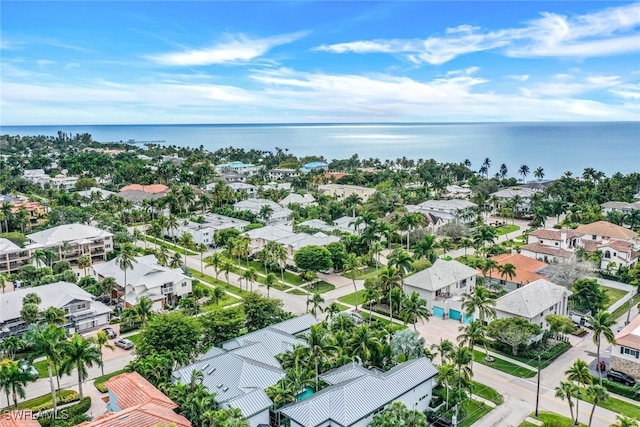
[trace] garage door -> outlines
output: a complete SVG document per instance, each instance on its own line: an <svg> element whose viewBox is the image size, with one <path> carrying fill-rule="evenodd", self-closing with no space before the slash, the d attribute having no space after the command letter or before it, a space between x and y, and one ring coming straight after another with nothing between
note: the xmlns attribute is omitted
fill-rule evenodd
<svg viewBox="0 0 640 427"><path fill-rule="evenodd" d="M441 307L434 306L433 309L433 315L437 317L443 318L445 312L443 308Z"/></svg>
<svg viewBox="0 0 640 427"><path fill-rule="evenodd" d="M466 324L470 324L472 323L474 319L473 316L469 316L465 314L463 317L463 322Z"/></svg>
<svg viewBox="0 0 640 427"><path fill-rule="evenodd" d="M450 309L449 311L449 315L450 319L455 320L460 320L461 316L461 312L457 310Z"/></svg>

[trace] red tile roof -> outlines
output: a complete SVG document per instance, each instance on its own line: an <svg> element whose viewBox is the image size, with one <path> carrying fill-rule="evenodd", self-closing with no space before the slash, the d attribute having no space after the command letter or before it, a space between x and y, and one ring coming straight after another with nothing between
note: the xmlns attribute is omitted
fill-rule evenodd
<svg viewBox="0 0 640 427"><path fill-rule="evenodd" d="M598 221L593 223L577 227L575 231L583 233L583 234L601 236L624 240L631 240L637 238L637 234L631 230L606 221Z"/></svg>
<svg viewBox="0 0 640 427"><path fill-rule="evenodd" d="M134 406L149 403L154 403L172 409L178 407L175 403L138 373L132 372L130 373L124 373L111 378L105 382L105 386L117 397L117 406L123 409Z"/></svg>
<svg viewBox="0 0 640 427"><path fill-rule="evenodd" d="M630 348L640 350L640 315L639 315L620 331L615 337L617 345L619 345Z"/></svg>
<svg viewBox="0 0 640 427"><path fill-rule="evenodd" d="M20 410L22 411L0 412L0 427L40 427L40 423L35 419L35 416L32 411L28 410Z"/></svg>
<svg viewBox="0 0 640 427"><path fill-rule="evenodd" d="M562 240L562 234L566 232L566 239L570 239L576 237L580 237L584 235L583 233L580 233L573 230L563 229L539 229L532 232L528 234L542 239L552 240L556 240L558 241Z"/></svg>
<svg viewBox="0 0 640 427"><path fill-rule="evenodd" d="M151 403L128 408L118 412L110 412L97 417L90 421L79 424L77 427L143 427L162 426L191 427L190 421L184 417L176 413L171 409Z"/></svg>
<svg viewBox="0 0 640 427"><path fill-rule="evenodd" d="M513 264L517 269L526 271L531 272L536 272L542 268L547 266L547 264L541 261L519 254L502 254L489 258L495 261L500 265L503 265L509 263Z"/></svg>
<svg viewBox="0 0 640 427"><path fill-rule="evenodd" d="M129 190L133 190L142 191L146 193L156 194L159 193L165 193L169 191L169 187L165 185L161 184L144 185L136 184L131 184L121 188L119 191L122 192Z"/></svg>
<svg viewBox="0 0 640 427"><path fill-rule="evenodd" d="M574 256L573 252L558 248L548 246L538 243L531 243L520 247L521 250L527 250L531 252L560 257L569 259Z"/></svg>

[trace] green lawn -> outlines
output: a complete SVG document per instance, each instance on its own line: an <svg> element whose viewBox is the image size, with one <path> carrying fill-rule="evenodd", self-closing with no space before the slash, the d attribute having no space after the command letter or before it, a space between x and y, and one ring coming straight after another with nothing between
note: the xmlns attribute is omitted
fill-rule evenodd
<svg viewBox="0 0 640 427"><path fill-rule="evenodd" d="M339 298L338 300L342 302L347 304L354 305L355 307L356 301L356 292L349 294ZM366 291L364 289L357 292L357 297L359 306L364 300L364 295Z"/></svg>
<svg viewBox="0 0 640 427"><path fill-rule="evenodd" d="M610 397L604 401L598 403L598 406L629 417L636 419L640 419L640 406L633 404L611 396L610 393ZM581 394L581 399L592 404L593 402L589 395L586 394L583 390Z"/></svg>
<svg viewBox="0 0 640 427"><path fill-rule="evenodd" d="M128 336L125 338L131 340L136 346L139 344L140 340L140 333L136 333L136 334Z"/></svg>
<svg viewBox="0 0 640 427"><path fill-rule="evenodd" d="M518 377L523 378L531 378L536 375L536 371L531 370L512 363L508 361L501 359L497 357L494 357L495 361L493 362L488 362L484 360L485 356L484 352L474 350L474 362L476 362Z"/></svg>
<svg viewBox="0 0 640 427"><path fill-rule="evenodd" d="M501 394L496 390L490 387L475 381L472 381L473 387L473 394L474 394L490 401L498 405L503 404L503 398Z"/></svg>
<svg viewBox="0 0 640 427"><path fill-rule="evenodd" d="M312 292L324 293L335 289L335 286L325 281L319 281L313 283L313 287L311 289ZM304 289L308 289L309 285L307 285Z"/></svg>
<svg viewBox="0 0 640 427"><path fill-rule="evenodd" d="M520 230L520 226L515 225L507 224L509 225L504 225L496 228L497 233L500 237L500 235L504 235L512 232Z"/></svg>
<svg viewBox="0 0 640 427"><path fill-rule="evenodd" d="M360 271L355 274L355 278L356 280L361 279L363 280L368 278L372 278L376 276L378 272L375 267L376 266L369 266L361 271ZM353 277L351 272L347 273L342 273L341 275L346 278L353 280L352 277ZM381 267L380 265L379 268Z"/></svg>
<svg viewBox="0 0 640 427"><path fill-rule="evenodd" d="M145 235L145 238L148 242L156 244L165 248L184 255L185 251L186 251L187 255L195 255L199 253L190 250L185 250L184 248L180 247L161 239L156 239L152 237Z"/></svg>
<svg viewBox="0 0 640 427"><path fill-rule="evenodd" d="M127 371L123 370L119 370L105 375L97 378L94 381L94 385L97 389L103 393L106 393L107 391L106 387L103 384L112 377L120 374Z"/></svg>
<svg viewBox="0 0 640 427"><path fill-rule="evenodd" d="M296 295L307 295L308 293L308 292L300 290L296 288L292 288L292 289L289 293Z"/></svg>
<svg viewBox="0 0 640 427"><path fill-rule="evenodd" d="M303 279L298 275L285 270L284 273L284 279L285 283L288 283L296 285L301 285L305 283L304 279ZM264 265L258 261L250 261L249 265L252 267L258 272L264 275L270 272L273 272L279 278L277 279L281 281L282 275L280 270L276 271L269 271L265 270Z"/></svg>
<svg viewBox="0 0 640 427"><path fill-rule="evenodd" d="M612 317L613 319L617 319L624 315L626 315L629 307L627 304L623 304L623 305L612 312ZM633 297L632 306L637 306L640 302L640 294L638 294Z"/></svg>
<svg viewBox="0 0 640 427"><path fill-rule="evenodd" d="M530 414L529 417L557 427L573 427L571 418L556 413L543 411L539 411L539 416L537 417L535 416L535 412ZM518 427L524 427L535 426L535 424L525 421ZM580 422L579 427L586 427L586 425Z"/></svg>
<svg viewBox="0 0 640 427"><path fill-rule="evenodd" d="M49 377L47 360L39 360L41 361L34 362L33 365L37 370L39 375L39 378L47 378ZM55 367L52 367L52 374L56 376L56 372Z"/></svg>
<svg viewBox="0 0 640 427"><path fill-rule="evenodd" d="M603 286L601 286L601 289L605 291L609 298L609 300L605 307L605 310L626 295L627 293L626 291L609 287ZM625 308L629 308L625 305L624 306Z"/></svg>
<svg viewBox="0 0 640 427"><path fill-rule="evenodd" d="M192 276L199 279L206 284L211 285L217 287L221 287L225 290L242 298L246 293L246 291L240 289L233 285L227 286L226 281L218 280L211 276L206 274L203 274L196 270L190 269ZM224 273L220 277L224 277Z"/></svg>
<svg viewBox="0 0 640 427"><path fill-rule="evenodd" d="M487 414L493 409L486 404L482 402L478 402L473 400L467 400L463 405L466 413L465 417L458 422L458 427L470 427L481 418Z"/></svg>
<svg viewBox="0 0 640 427"><path fill-rule="evenodd" d="M23 401L18 403L18 409L28 409L51 402L52 402L51 395L50 393L45 395L35 398L28 400ZM75 394L77 395L77 392L70 390L61 390L56 393L57 399L59 399Z"/></svg>

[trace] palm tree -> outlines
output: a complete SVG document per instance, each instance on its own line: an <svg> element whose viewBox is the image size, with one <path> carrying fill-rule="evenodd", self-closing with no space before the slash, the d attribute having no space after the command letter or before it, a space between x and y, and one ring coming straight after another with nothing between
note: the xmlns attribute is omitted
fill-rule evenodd
<svg viewBox="0 0 640 427"><path fill-rule="evenodd" d="M370 250L371 254L375 261L376 268L376 272L378 271L379 267L379 255L384 249L384 247L381 242L377 241L376 241L371 244Z"/></svg>
<svg viewBox="0 0 640 427"><path fill-rule="evenodd" d="M109 305L112 305L113 301L112 300L113 295L113 291L117 289L117 283L114 277L105 277L99 284L99 288L102 294L109 296Z"/></svg>
<svg viewBox="0 0 640 427"><path fill-rule="evenodd" d="M31 254L30 260L31 260L33 264L37 267L41 267L47 264L47 255L45 251L40 249L35 249Z"/></svg>
<svg viewBox="0 0 640 427"><path fill-rule="evenodd" d="M169 252L165 246L158 246L155 250L155 254L158 264L163 265L161 266L166 266L168 265L169 257Z"/></svg>
<svg viewBox="0 0 640 427"><path fill-rule="evenodd" d="M439 245L443 250L443 255L445 255L455 247L452 239L448 237L444 237L440 240Z"/></svg>
<svg viewBox="0 0 640 427"><path fill-rule="evenodd" d="M213 254L203 259L207 268L211 267L214 269L216 281L218 278L221 266L225 259L224 255L219 252L214 252Z"/></svg>
<svg viewBox="0 0 640 427"><path fill-rule="evenodd" d="M233 271L234 269L234 265L232 261L228 259L224 258L220 266L220 270L224 272L227 284L227 288L230 284L229 273Z"/></svg>
<svg viewBox="0 0 640 427"><path fill-rule="evenodd" d="M593 401L589 419L588 427L591 427L596 406L601 402L605 401L609 396L606 388L601 385L592 385L587 388L587 394Z"/></svg>
<svg viewBox="0 0 640 427"><path fill-rule="evenodd" d="M59 360L61 346L65 337L65 333L64 329L56 327L52 325L41 325L33 326L25 335L25 340L31 347L35 355L40 356L44 356L47 360L47 366L50 384L52 399L53 414L57 412L57 404L53 379L53 373L52 369Z"/></svg>
<svg viewBox="0 0 640 427"><path fill-rule="evenodd" d="M95 343L100 353L100 364L102 375L104 377L103 352L103 348L106 348L115 351L115 347L109 343L109 338L106 332L101 330L97 334L95 339Z"/></svg>
<svg viewBox="0 0 640 427"><path fill-rule="evenodd" d="M354 289L355 301L355 307L354 311L358 313L358 297L357 288L355 280L355 277L359 268L361 264L360 260L355 253L349 253L346 258L344 264L344 269L345 273L350 273L351 278Z"/></svg>
<svg viewBox="0 0 640 427"><path fill-rule="evenodd" d="M195 243L193 239L193 235L187 232L182 234L178 240L179 245L183 247L184 249L184 265L187 265L187 252L195 248Z"/></svg>
<svg viewBox="0 0 640 427"><path fill-rule="evenodd" d="M153 312L153 301L147 296L141 296L137 301L137 303L134 308L134 312L142 324L144 325L148 319L152 316Z"/></svg>
<svg viewBox="0 0 640 427"><path fill-rule="evenodd" d="M499 174L501 179L505 179L507 177L508 173L508 169L506 165L506 164L502 163L499 170Z"/></svg>
<svg viewBox="0 0 640 427"><path fill-rule="evenodd" d="M81 256L78 260L78 267L82 269L83 269L84 275L85 276L87 276L87 268L89 268L92 264L91 259L89 256L85 255L86 256Z"/></svg>
<svg viewBox="0 0 640 427"><path fill-rule="evenodd" d="M407 273L413 270L412 264L414 260L406 251L400 250L396 250L389 256L388 261L389 259L388 265L393 266L397 268L400 275L403 276Z"/></svg>
<svg viewBox="0 0 640 427"><path fill-rule="evenodd" d="M319 371L321 363L333 352L336 351L329 333L321 323L320 324L312 325L308 334L301 336L302 340L306 342L307 346L302 350L314 365L315 379L315 386L317 391L319 388Z"/></svg>
<svg viewBox="0 0 640 427"><path fill-rule="evenodd" d="M221 300L226 296L226 292L221 288L219 287L214 287L211 291L211 298L216 305L218 305L220 301Z"/></svg>
<svg viewBox="0 0 640 427"><path fill-rule="evenodd" d="M573 399L575 396L577 401L578 388L572 383L568 381L562 381L555 389L555 397L559 398L562 400L567 400L569 407L572 423L574 423L575 419L573 410L574 404Z"/></svg>
<svg viewBox="0 0 640 427"><path fill-rule="evenodd" d="M363 304L368 303L369 309L370 314L372 313L372 307L373 303L379 299L380 295L379 290L372 286L365 286L363 297ZM371 324L372 318L371 314L368 320L369 324Z"/></svg>
<svg viewBox="0 0 640 427"><path fill-rule="evenodd" d="M622 415L616 415L616 422L609 427L638 427L638 421L632 418Z"/></svg>
<svg viewBox="0 0 640 427"><path fill-rule="evenodd" d="M2 273L0 273L0 288L2 288L2 292L3 294L5 293L6 281L6 276Z"/></svg>
<svg viewBox="0 0 640 427"><path fill-rule="evenodd" d="M485 356L488 356L488 351L486 345L487 342L486 337L486 326L479 321L474 320L469 324L461 326L457 329L462 333L457 338L461 345L468 345L469 348L473 353L475 345L483 345L485 352ZM471 366L472 368L473 361L472 360Z"/></svg>
<svg viewBox="0 0 640 427"><path fill-rule="evenodd" d="M545 174L544 175L544 170L542 167L538 167L533 173L534 177L538 178L539 182L540 181L544 178Z"/></svg>
<svg viewBox="0 0 640 427"><path fill-rule="evenodd" d="M127 286L127 271L134 269L133 264L138 262L135 258L135 249L132 245L127 243L121 247L121 251L120 255L116 258L116 264L124 273L124 284L123 282L124 297L123 308L127 307L126 306Z"/></svg>
<svg viewBox="0 0 640 427"><path fill-rule="evenodd" d="M310 311L315 317L317 314L318 308L322 308L321 306L325 301L323 297L318 293L314 291L313 295L310 300L311 305L311 309Z"/></svg>
<svg viewBox="0 0 640 427"><path fill-rule="evenodd" d="M379 274L379 278L383 288L387 293L389 297L389 320L392 325L393 323L393 304L391 300L391 291L396 288L400 285L400 276L397 269L392 266L386 266Z"/></svg>
<svg viewBox="0 0 640 427"><path fill-rule="evenodd" d="M446 392L445 405L445 410L448 411L449 409L449 392L453 385L452 385L456 378L456 374L454 366L450 364L446 364L442 363L438 368L438 374L437 378L438 384L440 384L444 387Z"/></svg>
<svg viewBox="0 0 640 427"><path fill-rule="evenodd" d="M612 329L616 322L611 316L611 314L605 310L600 310L593 316L588 316L588 321L593 331L593 341L597 348L597 367L599 374L598 376L600 385L602 385L602 373L600 370L600 349L603 336L608 343L614 345L616 344L615 335Z"/></svg>
<svg viewBox="0 0 640 427"><path fill-rule="evenodd" d="M65 319L66 312L63 310L53 306L51 306L45 310L42 314L43 316L43 320L49 325L54 325L60 327L66 323L66 317Z"/></svg>
<svg viewBox="0 0 640 427"><path fill-rule="evenodd" d="M23 398L26 396L25 389L26 384L34 379L28 371L23 371L20 367L19 362L7 358L1 361L0 362L0 384L6 391L8 395L9 391L12 395L15 410L18 410L18 397Z"/></svg>
<svg viewBox="0 0 640 427"><path fill-rule="evenodd" d="M471 350L466 347L459 346L454 349L451 356L451 360L454 366L457 367L458 373L458 391L460 392L462 389L462 380L464 379L465 383L469 383L473 375L470 365L473 360L473 354ZM456 405L456 415L459 408L459 405Z"/></svg>
<svg viewBox="0 0 640 427"><path fill-rule="evenodd" d="M201 274L205 274L203 272L203 256L204 254L207 250L208 249L206 244L202 243L201 243L196 246L197 251L200 253L200 260Z"/></svg>
<svg viewBox="0 0 640 427"><path fill-rule="evenodd" d="M484 325L485 318L486 319L494 318L496 314L495 306L496 302L494 295L482 286L478 285L472 293L462 293L462 308L468 316L473 316L477 310L478 312L480 322Z"/></svg>
<svg viewBox="0 0 640 427"><path fill-rule="evenodd" d="M514 264L510 263L505 263L507 264L499 265L498 264L497 269L500 274L501 278L506 281L507 279L512 280L516 275L516 268Z"/></svg>
<svg viewBox="0 0 640 427"><path fill-rule="evenodd" d="M412 322L414 327L414 331L417 330L417 321L421 319L423 322L428 321L431 314L428 308L428 304L426 300L422 299L418 293L414 291L410 296L406 296L403 300L401 314L405 320L405 325L410 319Z"/></svg>
<svg viewBox="0 0 640 427"><path fill-rule="evenodd" d="M382 345L380 340L373 330L367 324L362 324L354 329L348 343L349 348L352 357L359 357L365 367L369 366L373 353L381 351Z"/></svg>
<svg viewBox="0 0 640 427"><path fill-rule="evenodd" d="M251 287L251 291L253 291L253 282L257 280L258 276L254 268L253 267L249 267L248 269L243 272L242 277L247 281L246 284L247 289L245 290L249 291L249 284Z"/></svg>
<svg viewBox="0 0 640 427"><path fill-rule="evenodd" d="M274 210L270 205L266 204L265 204L260 207L260 209L258 215L258 217L262 219L268 224L270 219L274 212Z"/></svg>
<svg viewBox="0 0 640 427"><path fill-rule="evenodd" d="M593 378L589 370L588 364L584 361L578 358L574 363L569 369L565 371L565 376L566 374L569 381L577 382L579 387L582 385L588 385L592 384ZM576 425L578 425L579 412L579 403L580 399L576 397L576 417L574 423ZM578 396L578 393L575 394Z"/></svg>
<svg viewBox="0 0 640 427"><path fill-rule="evenodd" d="M528 175L530 171L529 167L526 164L522 164L518 170L518 174L522 176L522 181L524 184L527 175Z"/></svg>
<svg viewBox="0 0 640 427"><path fill-rule="evenodd" d="M489 170L490 168L492 163L490 159L491 158L485 158L482 164L482 167L485 168L486 177L488 180Z"/></svg>
<svg viewBox="0 0 640 427"><path fill-rule="evenodd" d="M273 273L269 272L266 276L264 282L265 285L267 289L267 295L269 298L270 289L272 286L278 282L276 275Z"/></svg>
<svg viewBox="0 0 640 427"><path fill-rule="evenodd" d="M284 272L286 260L288 259L288 254L286 249L280 244L276 244L270 249L270 253L273 261L277 263L280 267L281 273L281 280L284 284Z"/></svg>
<svg viewBox="0 0 640 427"><path fill-rule="evenodd" d="M172 268L179 268L183 265L182 260L180 253L174 251L173 255L169 261L169 267Z"/></svg>
<svg viewBox="0 0 640 427"><path fill-rule="evenodd" d="M328 320L332 320L336 315L342 311L339 304L336 302L332 302L332 303L324 309L325 313L327 313Z"/></svg>
<svg viewBox="0 0 640 427"><path fill-rule="evenodd" d="M10 359L15 360L15 356L17 352L25 348L25 343L20 337L16 336L10 336L3 339L0 343L0 349L4 355Z"/></svg>
<svg viewBox="0 0 640 427"><path fill-rule="evenodd" d="M71 372L74 368L77 370L80 399L84 398L82 384L88 376L87 367L92 367L94 363L102 366L101 353L95 345L90 341L74 333L71 339L63 344L63 352L64 356L61 368L62 372Z"/></svg>

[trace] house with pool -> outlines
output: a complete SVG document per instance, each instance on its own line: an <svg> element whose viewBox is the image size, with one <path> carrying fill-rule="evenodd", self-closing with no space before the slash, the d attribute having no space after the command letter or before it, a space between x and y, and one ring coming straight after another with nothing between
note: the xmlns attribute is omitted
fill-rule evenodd
<svg viewBox="0 0 640 427"><path fill-rule="evenodd" d="M473 291L476 285L477 271L455 260L447 260L439 259L430 267L404 279L403 284L404 292L408 294L415 292L428 302L429 308L433 315L441 318L462 321L469 324L474 318L463 314L461 298L462 293Z"/></svg>

